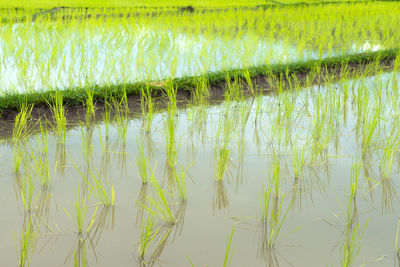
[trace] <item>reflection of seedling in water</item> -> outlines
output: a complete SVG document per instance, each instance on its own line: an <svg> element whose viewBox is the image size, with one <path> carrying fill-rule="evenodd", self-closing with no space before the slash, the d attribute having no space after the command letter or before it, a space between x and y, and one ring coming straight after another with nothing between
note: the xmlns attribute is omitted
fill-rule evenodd
<svg viewBox="0 0 400 267"><path fill-rule="evenodd" d="M158 259L161 255L170 237L175 225L170 223L165 223L157 226L155 221L154 214L149 213L146 220L143 218L141 226L140 240L138 248L138 254L139 262L140 266L153 266Z"/></svg>
<svg viewBox="0 0 400 267"><path fill-rule="evenodd" d="M219 210L227 208L229 204L228 194L224 184L224 182L221 178L221 180L216 180L214 183L214 193L213 210L214 212L216 208L217 209Z"/></svg>

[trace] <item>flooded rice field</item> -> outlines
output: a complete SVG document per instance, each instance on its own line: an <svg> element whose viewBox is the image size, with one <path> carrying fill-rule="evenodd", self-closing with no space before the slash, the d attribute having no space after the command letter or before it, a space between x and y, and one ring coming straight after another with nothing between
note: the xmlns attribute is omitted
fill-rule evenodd
<svg viewBox="0 0 400 267"><path fill-rule="evenodd" d="M5 266L23 265L29 262L31 266L249 266L389 266L397 263L398 202L400 151L400 121L398 72L379 74L373 77L360 77L316 86L283 88L278 86L277 93L262 95L255 92L254 97L245 96L235 85L228 86L223 103L207 102L207 86L202 87L190 106L178 109L173 88L168 91L169 105L163 110L155 112L150 100L146 102L143 115L131 117L118 105L115 117L105 112L101 123L93 123L89 112L85 121L67 128L53 128L43 120L36 123L35 132L29 126L29 108L23 110L17 118L12 137L4 137L0 147L0 237L1 263Z"/></svg>
<svg viewBox="0 0 400 267"><path fill-rule="evenodd" d="M110 85L132 83L140 81L157 81L179 77L194 76L206 73L255 66L294 63L331 57L396 48L398 43L398 30L400 21L398 18L399 6L395 4L379 3L375 3L370 6L363 4L323 7L313 6L298 8L287 7L283 8L244 10L228 10L223 12L205 13L183 13L179 15L148 16L140 15L122 19L92 17L85 20L65 20L60 17L46 20L46 16L40 17L34 22L0 24L0 94L26 93L51 89L80 88L96 85ZM77 10L77 14L88 16L82 11ZM385 16L378 10L385 9ZM345 13L341 16L337 15L338 11Z"/></svg>

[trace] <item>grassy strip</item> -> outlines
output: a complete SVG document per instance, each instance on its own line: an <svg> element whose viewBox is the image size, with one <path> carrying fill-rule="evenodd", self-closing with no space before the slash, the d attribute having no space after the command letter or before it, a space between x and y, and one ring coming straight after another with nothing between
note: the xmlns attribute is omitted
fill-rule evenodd
<svg viewBox="0 0 400 267"><path fill-rule="evenodd" d="M166 85L172 83L175 88L180 91L184 90L191 91L197 86L199 76L185 76L187 77L178 78L167 81L149 82L140 82L128 84L102 85L96 85L84 87L67 88L63 90L52 90L40 92L18 93L6 93L0 96L0 111L3 112L7 110L19 110L24 103L29 105L46 104L53 98L56 92L62 92L64 104L71 106L79 106L84 104L89 92L93 95L93 100L97 102L103 102L107 96L113 96L117 97L126 93L128 95L139 95L141 91L150 90L153 92L162 92L166 90ZM246 79L247 71L251 78L273 75L293 75L298 76L306 74L310 72L317 67L328 69L339 67L345 63L362 66L367 63L373 62L378 60L382 61L390 61L395 59L399 53L400 49L392 49L380 51L346 55L318 60L313 60L283 64L263 65L255 66L244 69L232 69L215 72L209 72L202 75L207 78L211 87L219 87L225 85L227 74L232 78L241 78Z"/></svg>

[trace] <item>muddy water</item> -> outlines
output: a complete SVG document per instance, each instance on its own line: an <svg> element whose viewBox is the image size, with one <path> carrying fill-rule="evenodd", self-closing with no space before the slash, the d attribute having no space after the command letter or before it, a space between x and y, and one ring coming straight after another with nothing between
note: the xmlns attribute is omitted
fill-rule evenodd
<svg viewBox="0 0 400 267"><path fill-rule="evenodd" d="M180 214L177 225L168 225L157 217L156 222L160 226L159 237L166 242L161 248L151 244L145 256L147 260L156 252L154 266L191 266L223 266L227 239L234 226L230 266L341 266L347 221L354 219L353 226L359 225L360 251L355 258L356 265L375 266L389 266L393 264L398 215L398 151L389 178L383 179L379 168L384 142L387 137L396 133L395 114L389 100L395 91L390 73L376 77L329 85L324 88L305 88L297 93L284 93L280 96L267 96L204 107L195 107L179 111L176 117L177 165L186 169L187 203L178 202L176 197L168 198L174 211ZM82 126L68 132L65 146L59 144L56 136L49 136L48 152L51 177L51 185L46 194L33 170L31 155L36 155L38 148L34 136L27 141L24 156L26 164L21 167L21 177L16 176L12 168L13 146L5 142L1 145L0 208L1 266L16 266L20 257L20 242L25 221L34 218L34 231L37 243L31 250L31 266L75 266L74 259L81 264L84 260L89 266L139 266L138 251L142 216L147 217L148 212L141 209L137 202L145 192L151 197L151 185L142 187L136 162L138 142L144 142L146 154L150 159L150 165L155 168L155 176L164 189L168 190L167 154L164 128L167 112L156 114L150 135L142 135L142 119L129 120L125 141L118 135L117 126L113 127L109 138L106 142L104 125ZM267 239L261 232L259 205L259 195L271 179L273 164L277 160L281 166L278 199L284 213L289 209L273 250L261 250ZM362 92L371 110L376 111L377 88L383 93L381 100L387 102L382 107L376 141L370 154L361 160L361 146L357 130L357 111L355 98ZM220 183L215 181L216 158L214 153L220 119L226 122L224 115L229 106L228 115L238 119L228 142L232 153L227 173ZM95 195L91 195L77 168L83 173L90 169L115 188L115 208L102 208ZM336 103L338 112L320 113L324 115L337 114L331 134L321 154L312 153L318 140L310 138L318 117L315 112ZM18 180L26 175L25 170L32 175L35 187L34 194L48 196L43 202L36 202L30 214L24 210ZM89 226L91 218L95 219L89 234L78 235L73 212L79 186L89 203L84 229ZM347 219L352 164L361 161L363 167L358 185L351 218ZM304 172L295 180L292 164L294 147L305 148L308 155L304 164ZM83 154L82 131L94 150L89 158ZM286 121L282 115L287 113L284 99L290 99L294 105L291 119ZM203 119L194 127L193 113L203 111ZM250 112L248 120L242 120L238 111L241 107ZM238 152L239 144L243 144L243 153ZM324 130L319 141L329 134ZM361 237L361 231L366 224L365 232ZM279 122L284 122L278 131ZM365 91L371 96L367 100Z"/></svg>

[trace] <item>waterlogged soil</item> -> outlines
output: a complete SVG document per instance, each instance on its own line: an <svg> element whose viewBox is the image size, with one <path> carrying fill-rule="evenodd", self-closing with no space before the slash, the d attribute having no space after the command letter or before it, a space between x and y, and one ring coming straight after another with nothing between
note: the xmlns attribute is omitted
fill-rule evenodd
<svg viewBox="0 0 400 267"><path fill-rule="evenodd" d="M16 266L21 258L21 241L27 236L26 225L31 225L31 240L25 253L33 266L79 266L85 263L89 266L138 266L142 263L138 255L142 228L152 208L147 197L156 198L153 185L142 185L136 161L139 156L138 144L143 144L145 153L155 177L164 190L169 193L167 200L177 220L176 224L166 223L160 216L154 215L158 233L144 254L144 261L155 266L223 266L229 237L234 228L229 254L229 266L339 266L343 263L349 236L346 231L354 232L354 248L360 252L352 255L355 265L384 266L396 264L395 243L399 211L397 194L399 174L398 145L393 153L393 166L385 173L384 149L391 139L399 134L395 107L399 100L397 93L398 84L393 73L366 78L306 88L295 93L285 92L280 95L269 95L226 102L212 106L197 106L178 110L173 116L177 128L173 138L176 142L176 169L185 171L187 200L180 201L169 171L166 131L167 112L156 113L149 134L143 133L143 117L128 119L125 138L118 123L113 123L107 140L104 123L79 126L68 131L65 144L51 132L48 141L48 156L51 181L49 188L43 188L34 162L41 150L36 135L29 137L22 147L22 162L18 172L14 172L16 149L10 140L3 140L0 149L0 236L1 266ZM91 181L90 172L99 175L108 191L115 190L115 207L104 207L80 173ZM268 190L274 177L279 177L278 190L274 185L272 198L278 200L275 207L270 206L266 225L261 222L260 199L265 185ZM365 102L364 111L372 117L379 111L379 118L373 133L373 141L367 149L361 138L361 129L365 132L367 123L360 124L361 105ZM263 233L262 228L270 229L271 212L281 205L282 226L273 247L265 249L271 236ZM218 160L216 154L222 143L231 152L225 175L217 182L216 175ZM78 233L74 205L83 199L88 205L82 233ZM296 151L305 151L302 171L296 176L293 167L293 156ZM355 197L350 197L350 185L354 172L354 164L361 166ZM22 181L30 181L33 203L29 212L23 207L28 195ZM273 173L279 165L279 175Z"/></svg>

